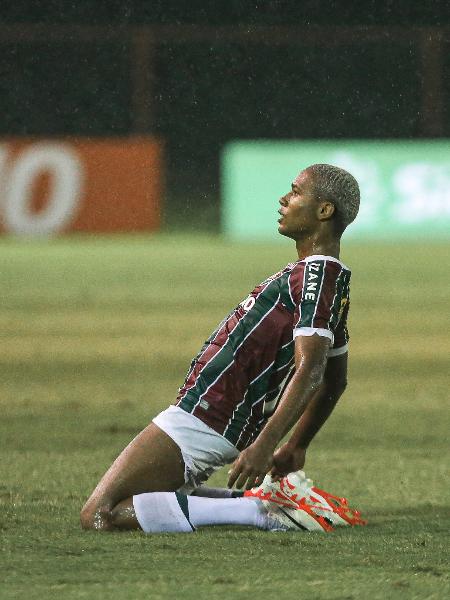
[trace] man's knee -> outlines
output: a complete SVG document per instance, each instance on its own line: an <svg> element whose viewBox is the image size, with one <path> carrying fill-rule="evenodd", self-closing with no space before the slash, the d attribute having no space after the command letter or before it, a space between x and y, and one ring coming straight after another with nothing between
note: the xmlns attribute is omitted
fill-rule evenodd
<svg viewBox="0 0 450 600"><path fill-rule="evenodd" d="M122 529L129 530L140 529L140 525L137 519L133 503L133 498L131 497L120 502L110 511L110 522L113 527L117 529Z"/></svg>
<svg viewBox="0 0 450 600"><path fill-rule="evenodd" d="M115 529L112 523L111 510L109 506L92 506L86 503L80 514L80 520L82 528L86 530L90 530L105 531Z"/></svg>

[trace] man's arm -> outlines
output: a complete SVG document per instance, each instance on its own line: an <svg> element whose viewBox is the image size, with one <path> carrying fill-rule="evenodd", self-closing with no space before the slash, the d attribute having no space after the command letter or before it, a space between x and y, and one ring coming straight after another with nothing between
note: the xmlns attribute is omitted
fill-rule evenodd
<svg viewBox="0 0 450 600"><path fill-rule="evenodd" d="M283 446L276 451L273 458L272 477L276 480L292 472L302 468L304 463L306 450L312 440L330 415L347 385L347 352L345 354L329 358L327 364L322 385L311 400L301 417L290 438Z"/></svg>
<svg viewBox="0 0 450 600"><path fill-rule="evenodd" d="M242 452L231 468L228 484L230 488L234 483L238 487L242 487L246 484L247 490L260 482L273 465L273 453L278 443L298 421L309 403L321 387L325 371L330 340L325 337L317 335L310 336L296 336L295 341L295 357L296 369L289 383L277 408L256 440L247 449Z"/></svg>

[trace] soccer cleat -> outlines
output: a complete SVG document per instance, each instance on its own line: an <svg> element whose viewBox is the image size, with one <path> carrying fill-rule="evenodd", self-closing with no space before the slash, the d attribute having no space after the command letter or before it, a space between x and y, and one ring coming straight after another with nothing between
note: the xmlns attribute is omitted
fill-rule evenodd
<svg viewBox="0 0 450 600"><path fill-rule="evenodd" d="M327 518L329 518L334 525L349 525L353 526L358 525L366 525L368 522L361 517L361 513L357 510L353 509L348 506L348 502L346 498L334 496L316 487L312 487L310 494L311 500L317 503L317 512L323 511L327 513Z"/></svg>
<svg viewBox="0 0 450 600"><path fill-rule="evenodd" d="M302 508L290 508L286 507L266 501L257 500L265 514L266 522L265 529L273 532L278 531L329 531L333 529L329 524L322 520Z"/></svg>
<svg viewBox="0 0 450 600"><path fill-rule="evenodd" d="M312 480L306 478L303 470L296 473L292 473L278 481L272 481L270 474L266 475L261 486L253 488L244 492L244 497L253 497L258 498L263 501L269 501L274 504L289 508L298 508L300 500L308 497L311 488L313 484Z"/></svg>
<svg viewBox="0 0 450 600"><path fill-rule="evenodd" d="M274 482L269 474L265 476L261 486L253 488L244 492L244 497L253 497L258 498L263 501L268 501L278 505L290 508L298 508L298 503L297 498L308 495L308 491L312 484L312 480L306 479L303 472L299 471L296 475L295 482L291 482L286 476L279 481Z"/></svg>
<svg viewBox="0 0 450 600"><path fill-rule="evenodd" d="M288 509L300 509L316 520L323 529L330 530L331 526L366 525L359 512L350 508L346 499L334 496L314 486L312 480L307 479L303 471L299 471L291 474L274 483L270 475L266 475L261 486L245 492L244 496L257 498L265 503L269 503Z"/></svg>

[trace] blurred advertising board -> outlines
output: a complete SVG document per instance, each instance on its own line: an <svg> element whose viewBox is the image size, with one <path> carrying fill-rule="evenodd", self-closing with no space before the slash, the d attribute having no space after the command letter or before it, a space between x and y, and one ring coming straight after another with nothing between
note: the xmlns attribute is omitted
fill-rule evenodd
<svg viewBox="0 0 450 600"><path fill-rule="evenodd" d="M150 231L159 228L163 176L161 143L153 138L141 137L137 138L72 138L54 139L20 138L0 140L0 232L18 235L33 236L47 236L65 232L101 232Z"/></svg>
<svg viewBox="0 0 450 600"><path fill-rule="evenodd" d="M346 239L427 238L450 239L450 140L407 141L333 141L264 141L232 142L225 147L222 158L222 189L223 231L231 237L238 239L280 239L277 231L278 199L290 190L290 183L301 170L314 163L327 163L337 165L351 172L359 182L361 190L361 207L357 219L345 233Z"/></svg>

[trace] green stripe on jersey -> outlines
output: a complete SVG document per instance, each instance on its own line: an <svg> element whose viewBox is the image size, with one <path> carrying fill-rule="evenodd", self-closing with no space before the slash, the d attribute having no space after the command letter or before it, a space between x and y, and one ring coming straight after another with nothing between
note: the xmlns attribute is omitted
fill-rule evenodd
<svg viewBox="0 0 450 600"><path fill-rule="evenodd" d="M235 444L247 422L247 420L251 413L253 405L259 401L263 402L263 398L269 391L268 386L270 378L277 369L288 366L292 362L294 354L294 342L292 341L278 352L274 363L271 368L266 371L249 385L243 401L236 407L230 420L225 430L224 435L228 440ZM283 382L279 382L281 387Z"/></svg>
<svg viewBox="0 0 450 600"><path fill-rule="evenodd" d="M218 377L221 374L231 365L234 359L234 354L247 337L274 307L280 298L278 284L275 279L260 294L252 308L243 316L234 329L229 335L224 345L204 368L198 377L195 384L187 393L183 401L183 407L189 407L191 412L194 409L199 397L206 392Z"/></svg>
<svg viewBox="0 0 450 600"><path fill-rule="evenodd" d="M233 360L232 348L230 346L224 345L221 349L210 361L207 366L203 368L202 372L198 376L193 387L188 390L182 401L182 405L183 409L191 413L198 403L200 396L206 392L208 388L220 372L223 372L230 365Z"/></svg>
<svg viewBox="0 0 450 600"><path fill-rule="evenodd" d="M288 310L289 310L293 313L295 309L295 305L291 297L289 287L289 279L291 275L292 271L291 269L290 271L284 274L279 278L280 298Z"/></svg>
<svg viewBox="0 0 450 600"><path fill-rule="evenodd" d="M254 383L250 385L245 396L243 401L238 405L233 414L229 424L223 434L225 438L235 445L251 414L253 405L259 400L263 403L263 398L267 389L267 385L271 374L271 370L269 370Z"/></svg>
<svg viewBox="0 0 450 600"><path fill-rule="evenodd" d="M349 276L350 278L350 272L344 269L342 269L338 276L336 280L335 289L335 293L331 310L331 316L329 322L329 328L333 331L338 322L340 317L342 304L342 300L346 298L345 291L348 286Z"/></svg>
<svg viewBox="0 0 450 600"><path fill-rule="evenodd" d="M313 327L314 318L319 300L325 273L325 261L314 261L307 262L305 266L303 287L302 289L300 305L301 310L299 321L295 327Z"/></svg>

